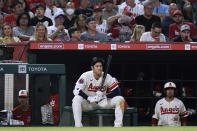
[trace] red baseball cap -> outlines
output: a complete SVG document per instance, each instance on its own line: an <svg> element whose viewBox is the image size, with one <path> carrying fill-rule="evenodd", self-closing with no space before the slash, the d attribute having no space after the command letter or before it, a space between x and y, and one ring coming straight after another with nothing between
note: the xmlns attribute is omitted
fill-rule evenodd
<svg viewBox="0 0 197 131"><path fill-rule="evenodd" d="M181 10L176 10L173 12L173 16L178 15L182 15L183 17L183 14Z"/></svg>
<svg viewBox="0 0 197 131"><path fill-rule="evenodd" d="M113 4L113 0L105 0L102 2L107 3L108 2Z"/></svg>
<svg viewBox="0 0 197 131"><path fill-rule="evenodd" d="M99 5L95 5L93 9L95 10L93 11L102 11L102 7Z"/></svg>

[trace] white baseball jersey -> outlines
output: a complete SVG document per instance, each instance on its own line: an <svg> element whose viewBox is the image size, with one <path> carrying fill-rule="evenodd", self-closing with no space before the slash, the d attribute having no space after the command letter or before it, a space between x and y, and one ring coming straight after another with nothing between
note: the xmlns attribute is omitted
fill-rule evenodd
<svg viewBox="0 0 197 131"><path fill-rule="evenodd" d="M102 75L98 80L94 78L93 73L93 71L89 71L84 73L80 76L80 77L76 83L75 89L73 90L76 90L81 89L86 95L91 96L96 96L96 92L99 90L103 92L105 95L107 92L107 88L110 91L112 91L117 88L119 83L116 79L111 76L112 75L107 74L104 84L104 86L102 87L100 87L102 79L103 73L102 74ZM74 94L77 95L79 94Z"/></svg>
<svg viewBox="0 0 197 131"><path fill-rule="evenodd" d="M158 125L163 126L181 126L181 118L183 117L187 117L188 115L186 111L185 107L182 101L177 98L175 98L170 102L166 101L165 98L160 99L156 104L155 109L155 115L154 113L153 118L157 119L158 121Z"/></svg>
<svg viewBox="0 0 197 131"><path fill-rule="evenodd" d="M140 4L135 4L137 5L133 8L129 6L125 5L127 6L120 6L118 10L118 14L119 12L120 14L123 13L124 10L130 11L131 12L131 16L134 20L135 18L136 17L140 15L143 15L144 13L144 6Z"/></svg>
<svg viewBox="0 0 197 131"><path fill-rule="evenodd" d="M102 24L96 24L96 30L99 32L103 33L107 33L108 28L107 23L107 21L106 20L102 20Z"/></svg>

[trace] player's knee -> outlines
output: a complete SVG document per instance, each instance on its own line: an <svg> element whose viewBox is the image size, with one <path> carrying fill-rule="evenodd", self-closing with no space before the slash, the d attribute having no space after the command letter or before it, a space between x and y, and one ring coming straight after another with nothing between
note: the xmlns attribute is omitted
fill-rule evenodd
<svg viewBox="0 0 197 131"><path fill-rule="evenodd" d="M81 96L78 95L74 96L74 97L72 101L72 104L73 106L77 104L77 105L82 103L83 98Z"/></svg>
<svg viewBox="0 0 197 131"><path fill-rule="evenodd" d="M121 96L116 96L116 100L115 103L119 105L124 105L125 103L125 99Z"/></svg>

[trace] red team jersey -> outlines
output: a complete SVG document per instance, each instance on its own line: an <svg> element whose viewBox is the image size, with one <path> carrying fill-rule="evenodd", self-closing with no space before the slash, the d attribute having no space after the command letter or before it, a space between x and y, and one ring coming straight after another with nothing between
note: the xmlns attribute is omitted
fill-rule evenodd
<svg viewBox="0 0 197 131"><path fill-rule="evenodd" d="M57 124L59 119L59 95L57 94L51 94L50 99L50 104L52 107L53 112L54 124Z"/></svg>
<svg viewBox="0 0 197 131"><path fill-rule="evenodd" d="M5 16L4 21L4 23L8 23L9 24L13 27L17 26L16 25L16 22L17 18L12 14Z"/></svg>
<svg viewBox="0 0 197 131"><path fill-rule="evenodd" d="M24 123L24 125L29 125L31 120L31 112L30 105L27 111L22 111L22 106L20 105L16 107L12 110L13 115L13 119L23 121Z"/></svg>
<svg viewBox="0 0 197 131"><path fill-rule="evenodd" d="M38 4L42 3L45 4L45 0L27 0L28 6L29 4L29 8L35 15L35 8Z"/></svg>
<svg viewBox="0 0 197 131"><path fill-rule="evenodd" d="M170 25L169 30L169 38L172 39L180 35L180 30L177 26L176 23L174 23ZM195 28L193 23L189 22L183 22L183 24L186 24L190 26L191 30L191 36L194 37L197 35Z"/></svg>

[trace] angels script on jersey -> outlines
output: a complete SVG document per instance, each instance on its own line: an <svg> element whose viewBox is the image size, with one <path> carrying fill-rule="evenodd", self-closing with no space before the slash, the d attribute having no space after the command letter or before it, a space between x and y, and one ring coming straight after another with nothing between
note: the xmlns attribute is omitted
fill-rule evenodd
<svg viewBox="0 0 197 131"><path fill-rule="evenodd" d="M174 108L163 108L162 105L160 109L161 111L161 115L168 114L178 114L179 113L179 109L176 105Z"/></svg>
<svg viewBox="0 0 197 131"><path fill-rule="evenodd" d="M88 91L93 92L95 92L99 90L103 92L106 90L106 86L101 86L103 87L99 86L93 86L92 82L88 87Z"/></svg>

